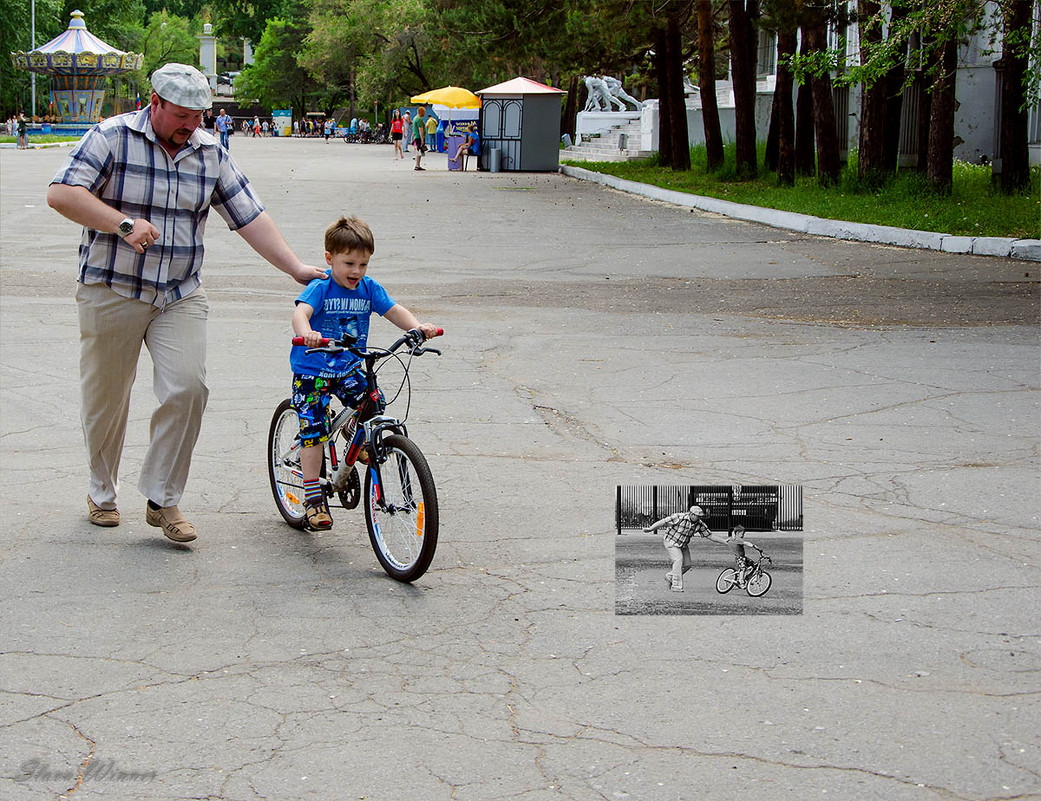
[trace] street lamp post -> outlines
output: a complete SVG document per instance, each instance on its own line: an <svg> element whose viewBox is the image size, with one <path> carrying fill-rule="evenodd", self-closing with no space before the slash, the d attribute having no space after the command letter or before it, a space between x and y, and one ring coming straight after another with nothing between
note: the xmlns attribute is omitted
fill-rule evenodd
<svg viewBox="0 0 1041 801"><path fill-rule="evenodd" d="M30 121L36 114L36 74L31 72L31 102ZM31 0L31 47L34 51L36 47L35 38L35 0Z"/></svg>

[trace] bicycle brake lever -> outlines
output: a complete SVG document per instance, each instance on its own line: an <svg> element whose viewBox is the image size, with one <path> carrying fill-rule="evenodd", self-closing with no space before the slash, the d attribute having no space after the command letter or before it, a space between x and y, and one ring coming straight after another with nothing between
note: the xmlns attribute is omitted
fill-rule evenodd
<svg viewBox="0 0 1041 801"><path fill-rule="evenodd" d="M413 352L417 355L422 355L426 353L433 353L440 356L442 353L439 349L433 348L418 348Z"/></svg>

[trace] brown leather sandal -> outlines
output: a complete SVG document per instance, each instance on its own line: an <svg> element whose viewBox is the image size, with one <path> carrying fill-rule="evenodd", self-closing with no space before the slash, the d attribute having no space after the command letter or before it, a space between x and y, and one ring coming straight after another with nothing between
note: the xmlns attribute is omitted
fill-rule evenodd
<svg viewBox="0 0 1041 801"><path fill-rule="evenodd" d="M314 530L327 530L332 528L333 522L327 504L323 501L313 504L308 504L305 509L305 517L308 527Z"/></svg>

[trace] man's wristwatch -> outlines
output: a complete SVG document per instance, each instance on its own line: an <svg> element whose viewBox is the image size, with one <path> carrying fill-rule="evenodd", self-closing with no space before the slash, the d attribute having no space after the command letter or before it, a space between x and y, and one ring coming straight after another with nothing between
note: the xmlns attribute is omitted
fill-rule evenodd
<svg viewBox="0 0 1041 801"><path fill-rule="evenodd" d="M117 230L118 235L123 238L124 238L132 233L134 228L134 220L130 218L126 218L119 223Z"/></svg>

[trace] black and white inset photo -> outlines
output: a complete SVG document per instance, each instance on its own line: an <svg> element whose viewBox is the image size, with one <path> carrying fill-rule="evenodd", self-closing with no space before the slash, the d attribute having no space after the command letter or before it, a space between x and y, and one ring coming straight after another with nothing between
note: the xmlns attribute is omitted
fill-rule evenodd
<svg viewBox="0 0 1041 801"><path fill-rule="evenodd" d="M616 492L616 610L618 615L794 615L803 613L803 509L801 485L652 485L618 486Z"/></svg>

